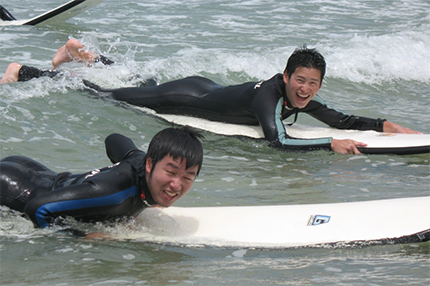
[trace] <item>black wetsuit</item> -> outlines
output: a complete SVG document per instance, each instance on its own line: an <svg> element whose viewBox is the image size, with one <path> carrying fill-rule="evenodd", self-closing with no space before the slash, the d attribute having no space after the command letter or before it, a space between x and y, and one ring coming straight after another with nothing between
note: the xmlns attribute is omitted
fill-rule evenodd
<svg viewBox="0 0 430 286"><path fill-rule="evenodd" d="M304 139L291 138L287 133L282 120L294 115L296 121L298 112L305 112L332 127L342 129L372 130L383 131L383 119L374 119L345 114L328 107L318 95L303 109L293 108L287 99L285 85L282 74L278 74L268 80L260 82L250 82L238 85L222 86L206 78L200 77L189 77L152 87L140 87L122 88L109 91L115 99L127 102L134 105L151 108L161 114L176 114L193 116L221 122L249 125L261 125L265 137L273 146L293 150L307 150L324 149L331 150L331 144L332 138Z"/></svg>
<svg viewBox="0 0 430 286"><path fill-rule="evenodd" d="M57 223L59 217L71 216L80 221L90 222L101 221L127 216L137 216L145 207L156 205L149 191L144 175L144 159L146 154L135 146L132 140L119 134L112 134L106 138L105 143L108 156L114 165L82 174L56 173L37 162L29 158L21 156L13 156L7 157L0 161L0 204L25 213L31 219L35 226L44 227Z"/></svg>
<svg viewBox="0 0 430 286"><path fill-rule="evenodd" d="M206 78L197 76L189 77L169 82L159 85L154 85L152 81L139 87L112 89L108 90L84 80L84 84L89 88L110 93L114 99L127 102L133 105L150 108L161 114L175 114L192 116L220 122L248 125L260 125L266 138L272 146L288 150L302 151L323 149L330 150L332 138L300 139L289 136L282 121L294 114L294 123L297 119L298 113L304 112L333 128L383 131L383 124L385 119L375 119L345 114L329 107L318 95L312 99L306 107L301 109L292 107L286 95L285 85L282 74L277 74L268 80L259 82L249 82L237 85L225 86L220 85ZM20 73L19 80L27 80L32 77L37 77L44 75L53 77L57 75L51 71L34 70L30 67L22 66L27 70Z"/></svg>
<svg viewBox="0 0 430 286"><path fill-rule="evenodd" d="M30 80L34 78L45 77L49 77L53 78L59 75L63 75L63 71L55 69L48 69L50 70L36 68L30 66L22 65L18 73L18 81L26 81ZM94 63L100 62L105 65L110 65L114 63L113 61L109 59L102 55L99 55L94 61Z"/></svg>

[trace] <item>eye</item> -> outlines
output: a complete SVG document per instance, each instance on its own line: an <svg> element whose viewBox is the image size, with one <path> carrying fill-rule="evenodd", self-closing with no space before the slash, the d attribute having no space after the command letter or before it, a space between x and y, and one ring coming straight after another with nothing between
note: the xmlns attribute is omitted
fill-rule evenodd
<svg viewBox="0 0 430 286"><path fill-rule="evenodd" d="M195 177L190 176L186 176L182 178L184 178L184 180L191 182L193 182L195 178Z"/></svg>

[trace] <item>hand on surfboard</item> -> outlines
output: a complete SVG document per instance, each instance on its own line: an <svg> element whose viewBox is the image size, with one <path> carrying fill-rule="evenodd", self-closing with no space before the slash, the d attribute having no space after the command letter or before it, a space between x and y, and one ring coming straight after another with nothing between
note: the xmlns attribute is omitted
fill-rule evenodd
<svg viewBox="0 0 430 286"><path fill-rule="evenodd" d="M389 121L385 121L384 123L383 130L384 132L391 133L395 133L414 134L424 134L421 132L415 131L409 128L403 127L399 125Z"/></svg>
<svg viewBox="0 0 430 286"><path fill-rule="evenodd" d="M361 154L357 147L365 147L368 145L365 143L349 139L345 139L341 140L337 139L332 139L331 147L333 151L334 151L341 154Z"/></svg>

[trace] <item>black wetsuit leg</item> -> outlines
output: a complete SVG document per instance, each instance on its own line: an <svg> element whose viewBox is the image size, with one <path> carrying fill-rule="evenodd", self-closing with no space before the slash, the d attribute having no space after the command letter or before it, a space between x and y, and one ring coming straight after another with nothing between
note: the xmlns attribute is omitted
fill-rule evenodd
<svg viewBox="0 0 430 286"><path fill-rule="evenodd" d="M18 75L18 81L27 81L32 79L46 76L52 78L63 73L61 70L51 70L41 69L29 66L23 65L20 69ZM110 65L114 63L113 61L109 59L102 55L98 55L100 56L96 58L95 62L100 62L105 65Z"/></svg>
<svg viewBox="0 0 430 286"><path fill-rule="evenodd" d="M0 205L5 205L12 209L23 212L26 203L33 198L43 193L49 192L52 188L55 179L58 174L38 162L29 158L22 156L11 156L5 158L0 161Z"/></svg>
<svg viewBox="0 0 430 286"><path fill-rule="evenodd" d="M114 61L113 61L102 55L99 55L95 60L94 62L100 62L105 65L109 65L114 64Z"/></svg>
<svg viewBox="0 0 430 286"><path fill-rule="evenodd" d="M47 76L52 78L58 75L63 72L56 70L42 70L37 68L24 65L20 68L18 75L18 81L26 81L30 80L34 78L38 78L43 76Z"/></svg>
<svg viewBox="0 0 430 286"><path fill-rule="evenodd" d="M209 79L197 76L193 76L169 82L153 87L136 87L108 90L114 99L126 102L133 105L150 108L161 114L177 114L197 117L217 121L241 124L257 125L258 121L250 106L255 93L255 83L251 82L239 85L224 86L216 83Z"/></svg>
<svg viewBox="0 0 430 286"><path fill-rule="evenodd" d="M203 77L193 76L161 84L161 85L149 87L135 87L106 90L111 93L114 99L127 102L134 105L151 108L161 113L176 113L185 111L196 101L208 94L213 92L218 89L223 88L223 86L217 84L211 80Z"/></svg>

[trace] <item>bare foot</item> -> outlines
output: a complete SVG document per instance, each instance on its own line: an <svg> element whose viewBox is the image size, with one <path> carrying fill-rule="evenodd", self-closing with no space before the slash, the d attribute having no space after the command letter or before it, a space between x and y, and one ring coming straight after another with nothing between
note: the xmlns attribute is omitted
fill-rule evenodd
<svg viewBox="0 0 430 286"><path fill-rule="evenodd" d="M23 66L17 63L11 63L6 70L6 71L3 77L0 81L1 84L7 83L16 82L18 81L18 77L19 71L21 68Z"/></svg>
<svg viewBox="0 0 430 286"><path fill-rule="evenodd" d="M74 39L70 39L67 43L58 50L52 61L52 65L53 65L52 69L56 69L62 64L74 60L78 62L82 62L88 64L92 64L98 55L87 50L83 46L78 40Z"/></svg>

